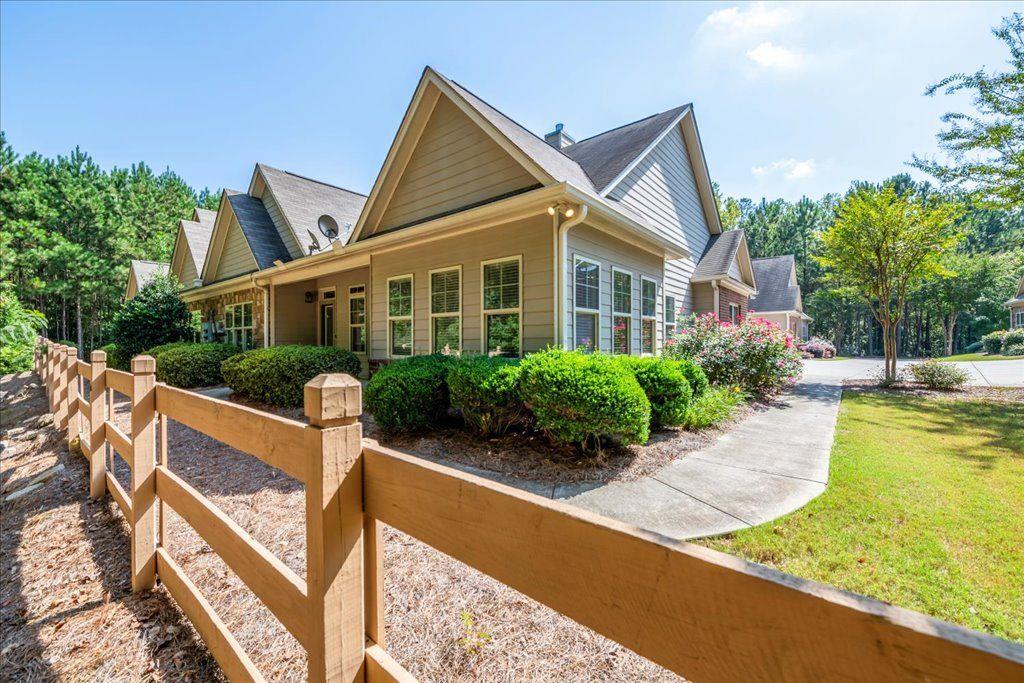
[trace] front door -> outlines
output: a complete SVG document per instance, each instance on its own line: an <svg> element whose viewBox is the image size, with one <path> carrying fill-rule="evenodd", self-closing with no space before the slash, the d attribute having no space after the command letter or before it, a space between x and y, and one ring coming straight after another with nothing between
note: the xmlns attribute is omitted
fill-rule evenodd
<svg viewBox="0 0 1024 683"><path fill-rule="evenodd" d="M321 304L320 309L320 318L319 322L320 328L320 342L322 346L335 346L335 334L334 317L335 305L331 303L329 304Z"/></svg>

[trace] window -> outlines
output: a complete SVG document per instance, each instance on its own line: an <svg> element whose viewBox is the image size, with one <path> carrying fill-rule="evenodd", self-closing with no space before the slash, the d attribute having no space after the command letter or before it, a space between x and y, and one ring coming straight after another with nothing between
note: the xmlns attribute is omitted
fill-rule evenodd
<svg viewBox="0 0 1024 683"><path fill-rule="evenodd" d="M333 287L319 290L319 342L321 346L332 347L335 343L335 307L336 291Z"/></svg>
<svg viewBox="0 0 1024 683"><path fill-rule="evenodd" d="M733 303L729 303L729 318L730 322L735 323L739 320L740 316L740 305Z"/></svg>
<svg viewBox="0 0 1024 683"><path fill-rule="evenodd" d="M600 277L600 264L576 256L574 264L574 347L592 351L598 349Z"/></svg>
<svg viewBox="0 0 1024 683"><path fill-rule="evenodd" d="M641 282L641 354L654 354L656 345L656 325L657 291L658 285L656 281L642 277Z"/></svg>
<svg viewBox="0 0 1024 683"><path fill-rule="evenodd" d="M241 347L244 351L253 348L253 306L251 302L225 306L225 322L226 342Z"/></svg>
<svg viewBox="0 0 1024 683"><path fill-rule="evenodd" d="M388 278L388 316L389 350L390 356L413 356L413 275Z"/></svg>
<svg viewBox="0 0 1024 683"><path fill-rule="evenodd" d="M677 311L675 298L671 296L664 296L664 315L665 325L664 338L666 341L674 336L676 332L676 315Z"/></svg>
<svg viewBox="0 0 1024 683"><path fill-rule="evenodd" d="M430 279L431 350L436 353L444 350L461 351L461 267L454 268L430 272Z"/></svg>
<svg viewBox="0 0 1024 683"><path fill-rule="evenodd" d="M1024 327L1024 308L1014 310L1014 327Z"/></svg>
<svg viewBox="0 0 1024 683"><path fill-rule="evenodd" d="M355 353L366 353L366 339L365 335L366 321L365 284L349 287L349 328L350 350Z"/></svg>
<svg viewBox="0 0 1024 683"><path fill-rule="evenodd" d="M510 258L482 263L482 299L484 342L484 351L489 354L515 357L520 355L521 319L521 257Z"/></svg>
<svg viewBox="0 0 1024 683"><path fill-rule="evenodd" d="M612 274L613 286L612 350L615 354L631 354L632 280L632 275L627 272L618 270L613 268Z"/></svg>

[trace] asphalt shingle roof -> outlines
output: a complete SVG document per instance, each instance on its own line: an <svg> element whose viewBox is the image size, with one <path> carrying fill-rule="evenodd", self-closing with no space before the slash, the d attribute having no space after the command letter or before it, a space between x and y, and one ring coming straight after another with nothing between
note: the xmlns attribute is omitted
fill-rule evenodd
<svg viewBox="0 0 1024 683"><path fill-rule="evenodd" d="M313 252L322 251L330 247L330 242L319 230L318 222L321 215L329 215L337 221L340 231L339 238L345 244L367 200L365 195L262 164L257 165L285 217L293 229L304 256L309 255L311 245L319 245Z"/></svg>
<svg viewBox="0 0 1024 683"><path fill-rule="evenodd" d="M261 200L246 194L231 190L225 190L229 202L241 229L254 255L259 269L263 269L273 266L274 260L289 261L291 257L275 225Z"/></svg>
<svg viewBox="0 0 1024 683"><path fill-rule="evenodd" d="M691 105L684 105L605 132L578 142L563 149L563 153L579 163L600 193L604 192L612 181L624 170L681 114Z"/></svg>
<svg viewBox="0 0 1024 683"><path fill-rule="evenodd" d="M211 240L216 212L200 209L196 211L202 211L210 215L199 214L201 221L181 221L181 225L197 272L201 272Z"/></svg>
<svg viewBox="0 0 1024 683"><path fill-rule="evenodd" d="M735 229L711 236L699 261L692 275L693 279L724 277L728 275L731 266L735 259L744 234L743 230ZM761 285L755 274L755 280Z"/></svg>
<svg viewBox="0 0 1024 683"><path fill-rule="evenodd" d="M794 267L795 261L793 254L776 257L751 260L757 285L757 294L750 298L749 305L749 310L764 312L788 310L798 310L800 287L790 285L790 276Z"/></svg>
<svg viewBox="0 0 1024 683"><path fill-rule="evenodd" d="M167 275L169 271L169 264L151 261L133 259L130 263L131 268L135 275L137 285L140 290L154 277L158 275Z"/></svg>

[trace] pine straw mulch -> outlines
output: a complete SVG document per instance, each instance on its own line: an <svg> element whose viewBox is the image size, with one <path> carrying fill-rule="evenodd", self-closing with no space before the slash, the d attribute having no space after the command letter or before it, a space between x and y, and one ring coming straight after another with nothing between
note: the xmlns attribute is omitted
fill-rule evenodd
<svg viewBox="0 0 1024 683"><path fill-rule="evenodd" d="M220 669L162 587L137 596L130 590L127 528L111 498L89 502L85 459L71 454L52 426L38 426L47 409L41 390L32 378L20 377L4 383L2 482L14 483L59 462L65 469L37 490L2 507L0 574L0 672L3 680L221 680ZM393 529L385 528L385 594L388 652L423 681L514 680L547 681L676 681L678 677L511 589ZM304 576L304 492L299 483L251 458L172 421L169 425L170 467L197 488L296 572ZM271 680L302 680L305 676L305 656L301 647L207 546L173 511L169 511L166 546L212 604L260 669ZM115 475L126 485L128 470L118 457ZM115 421L127 425L126 404L120 403ZM469 614L473 626L466 627L462 615Z"/></svg>
<svg viewBox="0 0 1024 683"><path fill-rule="evenodd" d="M878 380L874 379L844 380L843 385L843 391L874 392L898 393L938 400L955 401L981 401L1003 403L1019 403L1024 402L1024 387L967 386L954 390L937 390L929 389L919 382L907 380L902 380L888 387L880 387Z"/></svg>

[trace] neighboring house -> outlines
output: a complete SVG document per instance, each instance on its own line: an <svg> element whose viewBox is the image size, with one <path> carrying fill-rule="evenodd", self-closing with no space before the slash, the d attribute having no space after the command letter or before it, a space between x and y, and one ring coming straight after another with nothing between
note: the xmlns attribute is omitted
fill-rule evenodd
<svg viewBox="0 0 1024 683"><path fill-rule="evenodd" d="M758 286L742 231L722 232L692 105L681 106L575 143L560 124L542 140L456 83L428 68L423 74L369 197L257 164L248 192L224 192L195 287L185 292L186 301L201 312L210 337L254 345L297 343L330 344L353 350L369 363L444 350L521 355L553 344L635 354L658 352L681 314L714 310L724 317L742 316ZM189 244L186 231L174 253Z"/></svg>
<svg viewBox="0 0 1024 683"><path fill-rule="evenodd" d="M1007 301L1004 305L1010 310L1010 328L1024 328L1024 277L1022 277L1015 297Z"/></svg>
<svg viewBox="0 0 1024 683"><path fill-rule="evenodd" d="M754 273L758 284L757 294L751 298L749 304L751 317L767 319L800 339L807 339L809 335L809 324L812 319L803 312L801 291L798 283L794 255L784 255L779 257L756 259L752 261Z"/></svg>
<svg viewBox="0 0 1024 683"><path fill-rule="evenodd" d="M186 288L202 287L202 281L200 277L218 212L197 207L194 211L192 220L181 220L172 252L170 271Z"/></svg>
<svg viewBox="0 0 1024 683"><path fill-rule="evenodd" d="M130 265L126 286L124 301L130 300L156 276L165 276L168 274L169 264L151 261L132 259Z"/></svg>

